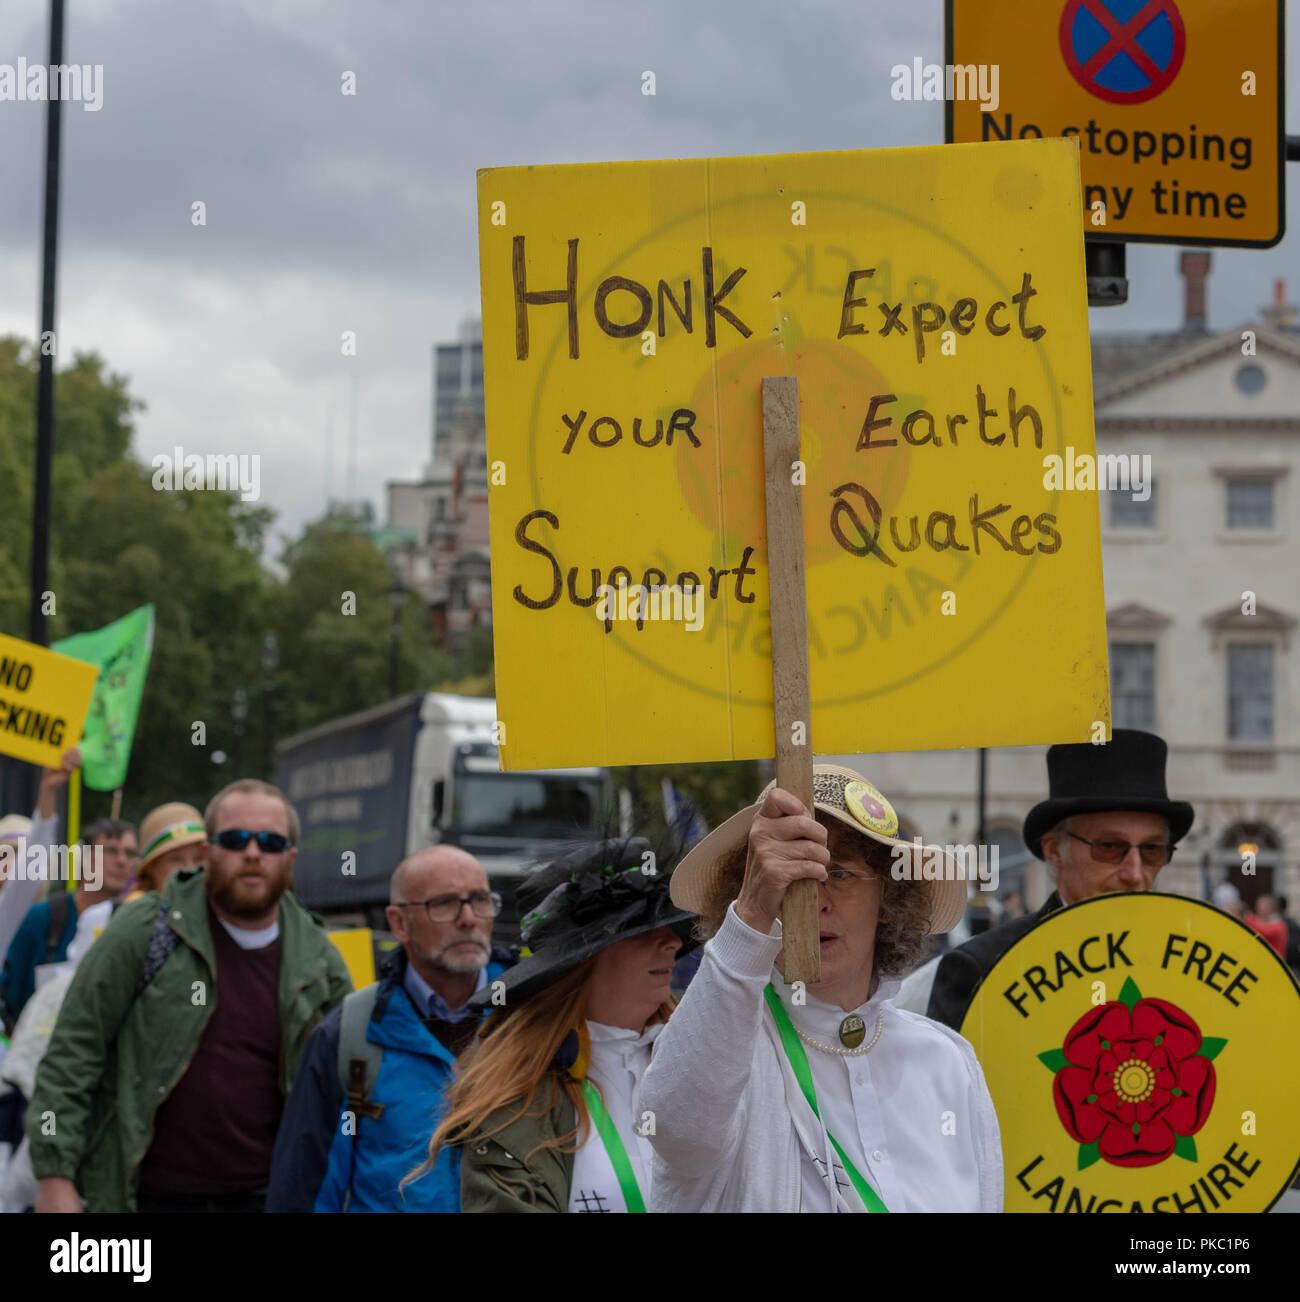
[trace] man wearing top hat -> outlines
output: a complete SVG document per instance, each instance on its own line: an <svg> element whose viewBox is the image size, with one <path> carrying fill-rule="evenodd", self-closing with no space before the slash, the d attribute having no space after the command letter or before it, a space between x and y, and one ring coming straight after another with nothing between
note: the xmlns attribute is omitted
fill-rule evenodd
<svg viewBox="0 0 1300 1302"><path fill-rule="evenodd" d="M1039 911L977 936L940 958L926 1014L958 1031L977 988L1003 955L1036 924L1055 910L1105 894L1152 890L1157 876L1193 823L1193 806L1167 798L1165 775L1167 745L1161 737L1143 731L1115 729L1110 743L1057 745L1047 751L1049 798L1032 807L1023 826L1023 838L1030 853L1051 865L1057 887Z"/></svg>

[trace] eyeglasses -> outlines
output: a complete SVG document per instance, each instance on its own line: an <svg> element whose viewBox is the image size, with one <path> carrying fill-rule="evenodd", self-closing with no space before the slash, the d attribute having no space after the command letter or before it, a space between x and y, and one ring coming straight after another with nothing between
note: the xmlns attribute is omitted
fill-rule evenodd
<svg viewBox="0 0 1300 1302"><path fill-rule="evenodd" d="M252 832L245 829L226 829L211 836L208 840L224 849L237 852L245 849L251 840L255 839L260 850L269 854L280 854L292 846L289 838L280 833L269 831Z"/></svg>
<svg viewBox="0 0 1300 1302"><path fill-rule="evenodd" d="M1135 845L1125 840L1104 840L1090 841L1069 831L1070 836L1089 846L1095 861L1112 865L1122 863L1131 849L1138 849L1143 865L1157 867L1168 864L1175 847L1172 843L1148 842Z"/></svg>
<svg viewBox="0 0 1300 1302"><path fill-rule="evenodd" d="M485 919L495 917L500 909L502 901L498 892L477 891L466 897L449 894L433 897L421 902L398 902L395 907L424 907L430 920L436 923L447 923L457 920L464 905L468 903L474 916Z"/></svg>
<svg viewBox="0 0 1300 1302"><path fill-rule="evenodd" d="M832 894L842 894L852 890L861 882L881 882L880 874L870 871L832 866L828 871L827 880L823 883Z"/></svg>

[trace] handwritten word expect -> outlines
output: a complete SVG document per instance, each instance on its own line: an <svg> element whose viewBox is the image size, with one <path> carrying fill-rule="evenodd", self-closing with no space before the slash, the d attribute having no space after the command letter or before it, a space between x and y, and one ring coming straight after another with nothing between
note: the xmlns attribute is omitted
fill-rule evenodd
<svg viewBox="0 0 1300 1302"><path fill-rule="evenodd" d="M925 335L941 331L946 321L956 333L965 336L973 331L980 306L975 298L964 297L957 299L948 311L936 302L921 302L911 308L911 330L918 363L925 359ZM857 282L875 277L875 267L850 271L848 276L843 300L840 325L836 338L870 333L868 325L854 319L854 312L871 306L866 297L853 297ZM1028 324L1027 313L1029 299L1039 292L1032 287L1030 272L1024 272L1020 290L1009 298L1017 306L1019 335L1036 342L1046 334L1046 326ZM901 318L904 305L902 301L892 304L882 300L875 305L885 320L876 333L884 338L894 333L907 336L908 326ZM984 328L993 336L1006 336L1013 327L995 318L1009 308L1006 300L995 300L983 313Z"/></svg>
<svg viewBox="0 0 1300 1302"><path fill-rule="evenodd" d="M532 597L525 592L522 584L516 585L512 595L519 604L530 610L546 610L558 604L567 587L569 601L576 607L586 608L608 599L609 594L633 583L632 571L625 565L614 565L603 579L599 567L590 567L590 591L582 596L578 591L579 567L571 566L565 573L556 557L544 544L528 536L528 528L536 521L543 521L556 531L560 528L558 517L550 511L539 509L528 512L519 522L513 535L519 548L545 558L551 569L551 589L545 596ZM736 569L708 567L708 597L717 601L722 578L734 573L736 602L753 605L757 594L743 592L744 577L758 574L748 563L756 548L747 545ZM687 594L703 588L701 576L690 571L681 571L672 584ZM640 586L648 591L655 586L664 587L668 577L664 571L655 567L646 567L640 580ZM614 614L611 610L604 620L605 632L612 632ZM644 612L636 612L636 629L644 628Z"/></svg>

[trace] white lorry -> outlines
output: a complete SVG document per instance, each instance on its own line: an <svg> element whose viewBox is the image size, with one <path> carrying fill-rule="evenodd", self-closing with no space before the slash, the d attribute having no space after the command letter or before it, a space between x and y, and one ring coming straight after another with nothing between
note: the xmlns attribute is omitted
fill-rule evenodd
<svg viewBox="0 0 1300 1302"><path fill-rule="evenodd" d="M505 904L495 932L500 940L513 939L517 926L512 890L522 872L562 844L612 827L618 819L609 772L598 768L500 772L494 738L495 700L434 693L414 693L374 708L322 724L277 745L276 781L298 810L302 827L294 873L294 890L302 902L336 924L383 928L390 874L404 857L423 847L444 843L460 846L482 862Z"/></svg>

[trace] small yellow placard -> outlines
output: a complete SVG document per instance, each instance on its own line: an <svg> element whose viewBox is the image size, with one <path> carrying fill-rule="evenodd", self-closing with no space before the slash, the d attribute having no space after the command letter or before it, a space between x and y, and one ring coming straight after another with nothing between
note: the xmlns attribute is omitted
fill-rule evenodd
<svg viewBox="0 0 1300 1302"><path fill-rule="evenodd" d="M996 0L947 0L947 64L898 66L898 80L921 99L933 79L936 99L946 98L947 138L955 142L1065 136L1076 139L1081 150L1085 229L1091 236L1122 241L1271 246L1284 234L1283 11L1280 0Z"/></svg>
<svg viewBox="0 0 1300 1302"><path fill-rule="evenodd" d="M359 990L374 983L376 978L375 970L373 934L369 927L328 931L328 936L344 959L352 979L354 989Z"/></svg>
<svg viewBox="0 0 1300 1302"><path fill-rule="evenodd" d="M1006 952L980 987L961 1027L982 1065L1001 1123L1007 1212L1265 1212L1289 1186L1300 1158L1300 1115L1293 1100L1300 1067L1300 991L1284 963L1260 936L1210 905L1174 895L1138 893L1105 896L1052 914Z"/></svg>
<svg viewBox="0 0 1300 1302"><path fill-rule="evenodd" d="M0 634L0 752L45 767L59 767L63 752L79 742L99 671L97 667L22 640Z"/></svg>
<svg viewBox="0 0 1300 1302"><path fill-rule="evenodd" d="M497 694L504 769L721 760L771 755L774 750L761 391L764 376L798 377L802 456L783 472L802 488L812 716L806 735L819 753L1103 740L1109 713L1098 503L1092 475L1074 473L1095 456L1077 147L1062 140L859 152L483 170L478 178Z"/></svg>

